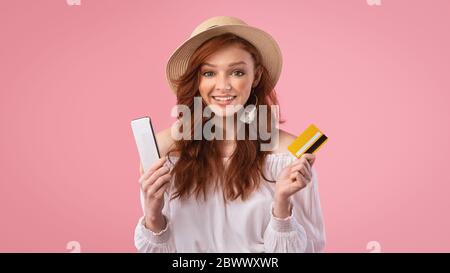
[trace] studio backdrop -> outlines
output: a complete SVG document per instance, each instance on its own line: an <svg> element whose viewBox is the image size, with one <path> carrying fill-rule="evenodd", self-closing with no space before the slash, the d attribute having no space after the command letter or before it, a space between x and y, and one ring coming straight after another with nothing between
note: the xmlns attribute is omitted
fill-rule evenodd
<svg viewBox="0 0 450 273"><path fill-rule="evenodd" d="M1 0L0 7L0 252L136 252L133 239L137 219L142 215L139 199L139 158L130 125L132 119L150 115L156 132L168 127L176 120L170 113L177 100L166 81L166 62L176 47L186 40L194 27L207 18L222 15L237 17L268 32L278 41L283 57L283 68L276 88L282 117L286 121L281 128L297 136L311 124L316 124L330 139L316 154L316 169L326 233L325 252L450 252L450 198L450 174L448 166L450 150L450 31L450 2L446 0L373 0L231 1L59 0Z"/></svg>

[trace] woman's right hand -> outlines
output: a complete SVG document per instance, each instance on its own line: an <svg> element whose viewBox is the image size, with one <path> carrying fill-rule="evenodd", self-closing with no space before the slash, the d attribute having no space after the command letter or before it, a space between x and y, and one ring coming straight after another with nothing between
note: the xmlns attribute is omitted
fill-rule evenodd
<svg viewBox="0 0 450 273"><path fill-rule="evenodd" d="M162 210L164 206L164 193L170 184L171 176L170 171L168 167L163 165L166 161L166 157L164 157L155 162L144 174L142 163L140 166L140 177L139 182L141 185L141 190L143 191L145 202L145 210L146 224L152 224L148 222L150 221L161 222L157 220L162 218Z"/></svg>

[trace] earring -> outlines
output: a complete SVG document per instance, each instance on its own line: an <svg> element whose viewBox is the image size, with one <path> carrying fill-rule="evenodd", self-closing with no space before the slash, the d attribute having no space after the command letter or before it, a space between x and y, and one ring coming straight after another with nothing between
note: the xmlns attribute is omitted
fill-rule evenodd
<svg viewBox="0 0 450 273"><path fill-rule="evenodd" d="M245 109L243 113L240 117L240 121L249 124L253 122L256 116L256 108L258 101L258 97L253 93L254 97L255 95L256 100L255 104L248 105Z"/></svg>

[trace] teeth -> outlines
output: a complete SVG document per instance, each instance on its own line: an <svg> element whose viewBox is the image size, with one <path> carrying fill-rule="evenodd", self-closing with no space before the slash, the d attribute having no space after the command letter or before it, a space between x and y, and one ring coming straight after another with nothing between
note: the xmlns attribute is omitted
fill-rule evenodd
<svg viewBox="0 0 450 273"><path fill-rule="evenodd" d="M215 99L219 101L228 101L234 99L234 97L232 96L228 97L212 97Z"/></svg>

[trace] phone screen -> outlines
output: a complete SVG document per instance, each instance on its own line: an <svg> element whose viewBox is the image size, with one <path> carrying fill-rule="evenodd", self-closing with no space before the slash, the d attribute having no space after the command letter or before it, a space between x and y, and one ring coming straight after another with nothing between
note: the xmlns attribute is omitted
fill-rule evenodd
<svg viewBox="0 0 450 273"><path fill-rule="evenodd" d="M154 132L153 127L151 121L149 117L143 117L131 121L131 125L137 147L140 158L144 171L147 171L152 164L160 158L160 155Z"/></svg>

